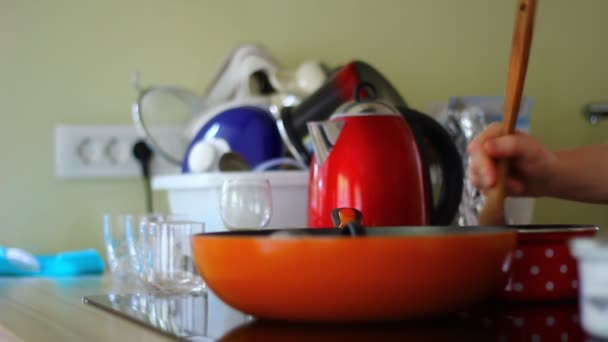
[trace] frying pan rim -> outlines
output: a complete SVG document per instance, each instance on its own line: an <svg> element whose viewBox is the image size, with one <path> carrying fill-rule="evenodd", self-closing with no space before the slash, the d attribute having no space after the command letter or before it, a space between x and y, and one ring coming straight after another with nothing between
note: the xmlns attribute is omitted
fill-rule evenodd
<svg viewBox="0 0 608 342"><path fill-rule="evenodd" d="M393 227L378 227L364 228L366 235L356 236L352 236L343 234L342 230L337 228L297 228L254 230L227 231L199 233L192 236L203 238L209 237L218 238L247 238L266 239L270 238L275 239L309 239L364 238L423 238L480 235L517 234L516 230L506 227L499 227L489 226L485 227L477 226L397 226ZM276 233L286 233L286 235L280 236L271 236ZM395 231L390 235L389 230Z"/></svg>

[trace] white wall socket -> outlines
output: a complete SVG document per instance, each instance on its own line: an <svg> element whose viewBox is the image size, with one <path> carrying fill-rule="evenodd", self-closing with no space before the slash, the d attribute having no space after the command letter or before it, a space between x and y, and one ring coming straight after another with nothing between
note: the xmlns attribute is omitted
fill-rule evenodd
<svg viewBox="0 0 608 342"><path fill-rule="evenodd" d="M133 125L57 125L55 129L55 161L56 177L61 178L113 178L141 176L141 167L138 161L133 157L132 150L134 144L141 138ZM168 150L179 151L185 151L187 142L180 138L183 134L183 126L173 125L168 125L163 127L155 129L155 139L164 146L168 146ZM152 174L168 174L180 172L180 167L165 160L155 153L150 168Z"/></svg>

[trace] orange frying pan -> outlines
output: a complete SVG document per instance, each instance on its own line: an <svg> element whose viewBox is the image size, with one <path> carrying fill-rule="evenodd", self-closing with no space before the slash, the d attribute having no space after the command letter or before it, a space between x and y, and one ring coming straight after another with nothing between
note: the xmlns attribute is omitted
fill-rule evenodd
<svg viewBox="0 0 608 342"><path fill-rule="evenodd" d="M299 229L206 233L193 236L193 249L195 262L200 273L210 288L226 303L244 312L260 318L294 321L321 322L340 322L394 320L425 317L463 309L496 294L504 288L512 254L516 247L516 230L488 227L385 227L364 228L350 222L345 229Z"/></svg>

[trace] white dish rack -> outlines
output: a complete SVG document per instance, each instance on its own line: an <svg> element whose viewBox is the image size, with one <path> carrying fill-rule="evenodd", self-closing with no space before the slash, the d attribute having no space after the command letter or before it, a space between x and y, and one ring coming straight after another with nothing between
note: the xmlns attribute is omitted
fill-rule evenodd
<svg viewBox="0 0 608 342"><path fill-rule="evenodd" d="M257 172L219 172L192 174L162 175L154 177L152 181L152 188L156 191L167 191L169 207L171 213L205 222L206 232L226 231L221 218L219 206L221 188L224 181L231 178L241 178L248 179L265 178L270 181L273 201L272 217L267 228L271 229L280 228L303 228L307 226L308 187L309 173L306 169L305 171L279 171Z"/></svg>

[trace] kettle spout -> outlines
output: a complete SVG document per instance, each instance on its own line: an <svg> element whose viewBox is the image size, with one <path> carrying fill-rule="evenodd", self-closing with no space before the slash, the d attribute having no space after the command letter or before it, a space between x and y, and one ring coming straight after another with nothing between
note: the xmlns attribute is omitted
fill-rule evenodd
<svg viewBox="0 0 608 342"><path fill-rule="evenodd" d="M324 121L322 122L308 122L307 125L313 148L316 159L319 165L324 163L336 142L345 123L341 121Z"/></svg>

